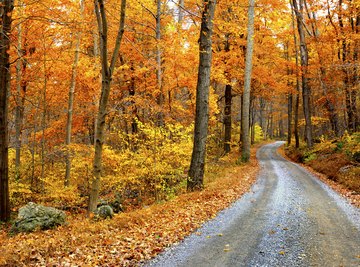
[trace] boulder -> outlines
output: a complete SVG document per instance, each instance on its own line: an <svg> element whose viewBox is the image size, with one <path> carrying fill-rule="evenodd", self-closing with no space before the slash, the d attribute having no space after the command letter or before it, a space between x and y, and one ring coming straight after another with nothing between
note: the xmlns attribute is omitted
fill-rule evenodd
<svg viewBox="0 0 360 267"><path fill-rule="evenodd" d="M108 218L112 218L114 214L114 212L111 206L109 205L101 205L103 206L99 206L95 212L96 216L99 218L104 219Z"/></svg>
<svg viewBox="0 0 360 267"><path fill-rule="evenodd" d="M17 220L13 223L13 230L17 232L31 232L38 229L45 230L54 228L65 223L66 221L66 216L64 212L55 208L51 207L47 207L33 203L34 202L29 202L28 204L20 208L19 211Z"/></svg>

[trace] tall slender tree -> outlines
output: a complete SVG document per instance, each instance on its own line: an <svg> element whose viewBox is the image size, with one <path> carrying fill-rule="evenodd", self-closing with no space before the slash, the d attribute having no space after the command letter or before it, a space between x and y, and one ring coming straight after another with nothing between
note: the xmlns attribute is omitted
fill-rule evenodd
<svg viewBox="0 0 360 267"><path fill-rule="evenodd" d="M67 147L65 158L66 169L65 174L64 185L69 187L70 183L70 179L71 161L70 157L69 146L71 142L71 136L73 116L73 111L75 91L76 83L77 70L79 59L80 49L81 33L80 29L76 34L75 48L74 59L72 67L70 84L68 105L67 116L66 131L65 144ZM84 0L80 0L80 14L82 18L84 9Z"/></svg>
<svg viewBox="0 0 360 267"><path fill-rule="evenodd" d="M14 6L13 0L0 0L0 6L1 26L0 33L0 221L9 221L10 215L9 191L8 180L8 93L10 85L10 64L9 60L10 36L12 17L12 13Z"/></svg>
<svg viewBox="0 0 360 267"><path fill-rule="evenodd" d="M125 23L126 0L121 1L119 26L114 49L109 66L108 55L108 28L107 17L104 2L104 0L94 0L95 10L100 40L100 53L101 59L102 81L101 93L96 123L95 144L95 152L93 166L93 177L89 199L88 211L93 212L96 210L98 198L100 190L102 162L102 154L104 139L105 120L107 113L107 105L110 93L111 81L119 54L120 46L124 31Z"/></svg>
<svg viewBox="0 0 360 267"><path fill-rule="evenodd" d="M196 110L195 119L194 142L188 180L187 181L187 187L188 191L202 190L203 186L203 182L205 161L206 145L208 130L209 108L209 95L210 79L212 55L212 44L213 22L216 4L216 0L203 0L203 8L200 32L199 47L199 60L198 75L196 95Z"/></svg>
<svg viewBox="0 0 360 267"><path fill-rule="evenodd" d="M294 9L291 0L290 1L292 12L292 27L294 44L295 56L296 70L295 68L296 82L296 93L295 98L294 119L294 131L295 143L295 147L298 148L300 147L299 132L298 128L299 122L299 114L300 94L300 90L299 73L298 68L299 64L298 45L297 37L295 27Z"/></svg>
<svg viewBox="0 0 360 267"><path fill-rule="evenodd" d="M250 158L250 146L251 142L250 137L250 129L249 125L250 115L250 97L251 85L252 65L252 61L254 42L254 18L255 0L249 0L248 14L247 37L247 42L245 63L244 86L244 90L242 100L242 135L241 158L242 162L248 162Z"/></svg>
<svg viewBox="0 0 360 267"><path fill-rule="evenodd" d="M300 0L298 5L297 0L293 0L292 3L294 10L297 22L297 27L299 35L300 49L300 55L302 71L301 73L302 83L303 105L303 109L305 120L305 137L308 148L313 146L312 133L311 110L311 90L309 82L308 72L309 58L304 26L303 14L304 4L304 0Z"/></svg>

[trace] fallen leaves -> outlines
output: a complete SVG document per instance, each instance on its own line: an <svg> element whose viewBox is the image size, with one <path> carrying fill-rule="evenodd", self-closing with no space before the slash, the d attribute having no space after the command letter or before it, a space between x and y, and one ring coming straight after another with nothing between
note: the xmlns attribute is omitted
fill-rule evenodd
<svg viewBox="0 0 360 267"><path fill-rule="evenodd" d="M5 236L4 232L0 233L1 242L0 253L0 266L7 266L104 266L136 266L150 259L172 244L180 242L186 236L200 227L202 223L216 216L219 211L227 207L249 189L255 178L259 168L255 159L255 150L252 150L252 163L240 166L226 162L221 166L217 166L219 170L211 175L217 175L217 179L212 179L203 191L181 195L166 203L153 205L148 208L120 214L116 216L111 220L96 222L85 217L85 215L70 216L69 225L50 231L21 234L11 237ZM224 251L230 251L230 245L225 245ZM222 237L222 232L216 235ZM201 235L201 231L196 234ZM246 177L242 174L246 173Z"/></svg>

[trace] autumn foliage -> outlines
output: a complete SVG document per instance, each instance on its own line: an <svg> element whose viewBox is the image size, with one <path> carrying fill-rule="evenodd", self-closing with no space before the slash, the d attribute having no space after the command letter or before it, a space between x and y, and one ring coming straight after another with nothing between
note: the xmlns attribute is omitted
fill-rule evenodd
<svg viewBox="0 0 360 267"><path fill-rule="evenodd" d="M31 200L69 211L70 223L59 230L7 238L3 232L0 263L17 264L58 264L85 263L90 265L107 263L129 265L149 258L171 243L179 240L245 191L253 178L235 180L248 171L254 174L256 165L231 167L232 177L226 180L227 174L212 186L212 172L220 176L227 165L218 163L224 161L233 162L243 142L240 129L242 113L249 112L251 144L262 140L288 137L288 146L291 142L305 151L306 155L293 148L288 149L315 167L322 167L314 159L318 152L335 161L345 160L337 170L359 156L358 135L360 124L359 90L360 6L359 1L341 0L316 1L312 0L287 1L279 0L258 0L255 6L253 67L251 77L250 110L244 110L242 104L247 33L247 5L242 1L221 0L216 4L212 42L211 84L209 98L209 133L207 137L205 192L185 195L192 149L196 100L197 72L199 61L199 35L203 2L195 0L175 1L128 0L119 56L114 58L114 68L110 74L111 90L104 114L104 140L102 144L100 199L108 201L119 199L126 213L117 215L113 221L105 221L101 225L86 219L84 214L94 178L94 148L103 74L101 48L103 40L99 33L93 2L73 0L17 0L12 14L12 27L9 35L10 49L3 52L10 55L8 102L9 162L10 204L13 212ZM119 28L121 0L103 2L108 25L107 56L111 58ZM358 167L346 175L328 173L331 178L358 192ZM304 26L303 47L307 47L308 57L307 66L301 66L298 25ZM67 117L72 111L71 142L66 143ZM311 130L311 139L306 150L303 145L306 128ZM310 103L304 105L303 87L305 79L308 83L306 96ZM69 180L65 180L66 166L71 163ZM166 201L170 202L135 211L141 208ZM70 105L72 85L74 100Z"/></svg>

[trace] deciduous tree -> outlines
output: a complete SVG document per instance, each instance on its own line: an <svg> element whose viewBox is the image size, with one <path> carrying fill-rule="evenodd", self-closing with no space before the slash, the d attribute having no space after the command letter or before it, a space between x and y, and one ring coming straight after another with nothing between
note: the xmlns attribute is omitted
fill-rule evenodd
<svg viewBox="0 0 360 267"><path fill-rule="evenodd" d="M210 79L212 55L212 42L213 24L216 0L203 0L203 7L200 32L199 45L199 58L198 77L196 95L196 109L195 118L194 141L191 163L189 171L189 176L187 182L187 187L188 191L201 190L203 187L203 182L206 151L206 143L208 130L209 108L209 97Z"/></svg>

